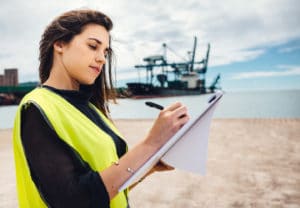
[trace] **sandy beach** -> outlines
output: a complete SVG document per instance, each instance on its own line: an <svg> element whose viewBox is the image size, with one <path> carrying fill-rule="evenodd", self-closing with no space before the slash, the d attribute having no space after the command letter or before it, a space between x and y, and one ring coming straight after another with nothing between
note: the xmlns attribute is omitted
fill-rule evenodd
<svg viewBox="0 0 300 208"><path fill-rule="evenodd" d="M209 143L207 169L207 174L203 176L177 170L154 174L147 178L130 192L130 203L133 208L169 208L230 207L286 207L293 208L300 207L300 119L215 119L212 123ZM0 130L0 207L7 208L17 207L14 166L11 139L12 129ZM153 120L115 120L116 124L131 146L143 138L152 124Z"/></svg>

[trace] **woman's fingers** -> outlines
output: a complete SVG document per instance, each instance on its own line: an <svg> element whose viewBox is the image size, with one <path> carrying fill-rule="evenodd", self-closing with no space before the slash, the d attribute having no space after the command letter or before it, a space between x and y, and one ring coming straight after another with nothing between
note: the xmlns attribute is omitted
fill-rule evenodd
<svg viewBox="0 0 300 208"><path fill-rule="evenodd" d="M164 109L163 111L173 111L182 106L183 106L182 103L178 102L176 102L172 104Z"/></svg>
<svg viewBox="0 0 300 208"><path fill-rule="evenodd" d="M189 116L187 112L187 108L179 102L177 102L167 107L163 110L160 113L149 133L149 138L148 136L147 142L153 146L153 145L159 147L163 144L170 138L189 120Z"/></svg>
<svg viewBox="0 0 300 208"><path fill-rule="evenodd" d="M161 114L168 115L170 115L172 119L175 118L184 117L187 113L187 109L184 105L179 102L177 102L169 106L162 111L161 110Z"/></svg>
<svg viewBox="0 0 300 208"><path fill-rule="evenodd" d="M178 124L180 127L189 120L188 110L187 110L186 106L182 105L180 102L176 102L168 107L163 111L161 113L165 115L165 118L169 120L170 124L176 125L175 126L176 131L179 128L176 128ZM179 120L179 124L178 122Z"/></svg>
<svg viewBox="0 0 300 208"><path fill-rule="evenodd" d="M183 106L181 106L178 108L174 110L174 117L177 118L182 118L186 116L187 114L187 108L186 107L182 105Z"/></svg>
<svg viewBox="0 0 300 208"><path fill-rule="evenodd" d="M185 114L185 115L179 118L177 122L178 129L179 129L185 124L189 121L190 117L188 114Z"/></svg>
<svg viewBox="0 0 300 208"><path fill-rule="evenodd" d="M165 163L160 160L154 167L153 170L156 171L167 171L174 170L175 168Z"/></svg>

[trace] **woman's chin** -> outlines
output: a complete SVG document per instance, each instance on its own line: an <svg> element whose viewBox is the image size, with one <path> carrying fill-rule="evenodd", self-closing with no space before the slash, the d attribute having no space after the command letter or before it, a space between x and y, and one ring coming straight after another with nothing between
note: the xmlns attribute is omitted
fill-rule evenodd
<svg viewBox="0 0 300 208"><path fill-rule="evenodd" d="M83 85L93 85L94 84L96 79L84 79L86 80L81 80L80 84Z"/></svg>

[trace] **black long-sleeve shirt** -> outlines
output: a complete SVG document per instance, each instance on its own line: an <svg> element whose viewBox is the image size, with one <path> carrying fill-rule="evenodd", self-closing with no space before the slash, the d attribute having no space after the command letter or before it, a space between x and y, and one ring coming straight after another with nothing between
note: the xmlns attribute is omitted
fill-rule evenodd
<svg viewBox="0 0 300 208"><path fill-rule="evenodd" d="M98 172L91 169L90 167L71 146L64 142L48 124L39 110L33 103L22 110L21 120L22 118L21 134L22 142L27 160L29 165L31 176L41 195L49 207L109 207L109 197L104 184ZM43 86L60 95L72 104L96 124L100 128L110 135L115 143L119 158L126 152L126 143L121 139L108 127L97 113L87 104L90 97L89 88L85 87L81 91L59 90L51 87Z"/></svg>

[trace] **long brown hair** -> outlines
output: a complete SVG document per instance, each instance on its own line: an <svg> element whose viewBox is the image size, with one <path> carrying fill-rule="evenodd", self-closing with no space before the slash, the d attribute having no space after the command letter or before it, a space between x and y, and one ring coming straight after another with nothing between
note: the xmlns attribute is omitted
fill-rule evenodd
<svg viewBox="0 0 300 208"><path fill-rule="evenodd" d="M98 11L86 9L82 9L78 10L74 10L64 13L53 20L46 28L43 34L40 42L39 51L40 52L39 57L40 64L39 67L39 74L41 83L43 83L48 79L53 63L53 44L57 41L62 41L66 43L70 42L74 36L80 34L82 31L84 26L91 23L97 24L105 27L108 32L112 30L113 24L110 18L106 15ZM108 101L112 99L115 103L116 93L113 86L112 71L112 59L113 53L111 47L111 35L110 37L109 50L106 63L101 72L100 76L96 79L92 89L92 96L90 101L107 116L109 112L108 105Z"/></svg>

